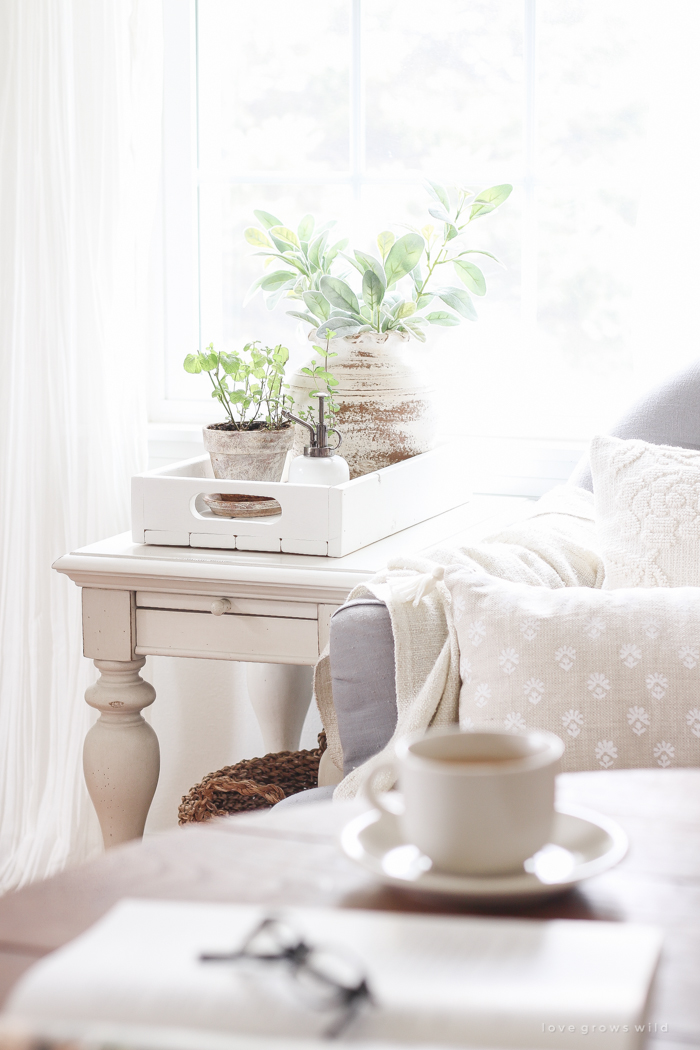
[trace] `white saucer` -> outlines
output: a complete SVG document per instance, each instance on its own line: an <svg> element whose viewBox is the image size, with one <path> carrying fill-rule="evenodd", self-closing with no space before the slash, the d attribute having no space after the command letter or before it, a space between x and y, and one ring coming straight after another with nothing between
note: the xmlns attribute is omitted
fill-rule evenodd
<svg viewBox="0 0 700 1050"><path fill-rule="evenodd" d="M612 819L577 807L557 806L552 841L525 863L523 870L509 875L487 876L456 875L432 868L432 862L413 845L403 842L398 817L374 810L363 813L345 826L341 838L341 845L346 855L384 882L396 886L433 893L454 895L479 900L502 900L553 896L592 876L600 874L617 864L627 852L628 840L624 831Z"/></svg>

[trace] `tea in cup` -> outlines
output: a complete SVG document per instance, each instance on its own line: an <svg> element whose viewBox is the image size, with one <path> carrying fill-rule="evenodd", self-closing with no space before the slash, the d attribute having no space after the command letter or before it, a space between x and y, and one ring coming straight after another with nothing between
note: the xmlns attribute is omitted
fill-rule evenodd
<svg viewBox="0 0 700 1050"><path fill-rule="evenodd" d="M561 738L543 730L518 734L496 729L465 731L447 728L408 736L397 742L395 762L376 768L365 783L366 792L377 809L390 812L374 784L379 773L390 769L397 777L405 808L399 819L404 841L416 845L441 871L469 875L496 875L522 871L524 862L550 841L554 817L555 778L564 748Z"/></svg>

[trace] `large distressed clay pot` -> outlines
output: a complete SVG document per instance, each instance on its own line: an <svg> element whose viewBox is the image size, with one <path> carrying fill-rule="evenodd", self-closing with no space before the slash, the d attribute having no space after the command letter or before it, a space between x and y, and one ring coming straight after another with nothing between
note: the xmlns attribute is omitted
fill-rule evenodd
<svg viewBox="0 0 700 1050"><path fill-rule="evenodd" d="M209 453L215 478L222 480L245 480L279 482L284 466L286 455L294 441L294 427L290 426L274 431L263 429L247 431L220 430L203 427L203 438L205 450Z"/></svg>
<svg viewBox="0 0 700 1050"><path fill-rule="evenodd" d="M338 356L329 359L329 367L338 382L333 395L339 406L336 422L343 439L341 454L348 461L351 479L433 449L436 438L436 422L431 391L423 375L406 360L406 349L410 339L407 333L393 331L386 333L368 333L331 340L331 348ZM310 378L297 370L290 378L290 391L298 408L309 404L308 394L316 386ZM317 363L323 363L319 353L313 352ZM318 342L312 332L308 339Z"/></svg>

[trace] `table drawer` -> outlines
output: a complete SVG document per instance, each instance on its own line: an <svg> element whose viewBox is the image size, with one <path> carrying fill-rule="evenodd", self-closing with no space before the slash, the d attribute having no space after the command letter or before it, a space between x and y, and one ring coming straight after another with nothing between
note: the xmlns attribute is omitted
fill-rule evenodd
<svg viewBox="0 0 700 1050"><path fill-rule="evenodd" d="M315 663L319 653L317 620L293 618L228 614L214 617L210 613L138 608L136 612L136 655L162 655L297 664Z"/></svg>
<svg viewBox="0 0 700 1050"><path fill-rule="evenodd" d="M239 613L245 615L310 619L317 619L317 605L313 603L231 597L226 594L225 585L220 594L203 595L145 591L136 591L136 607L156 609L170 609L211 613L213 604L219 599L226 598L230 604L230 611L227 615Z"/></svg>

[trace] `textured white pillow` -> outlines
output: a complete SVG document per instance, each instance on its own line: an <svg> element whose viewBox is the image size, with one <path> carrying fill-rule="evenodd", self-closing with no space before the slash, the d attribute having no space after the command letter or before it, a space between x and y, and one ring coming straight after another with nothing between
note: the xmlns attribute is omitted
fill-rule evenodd
<svg viewBox="0 0 700 1050"><path fill-rule="evenodd" d="M605 568L604 588L700 586L700 452L675 447L654 445L641 441L598 436L592 440L590 455L598 531Z"/></svg>
<svg viewBox="0 0 700 1050"><path fill-rule="evenodd" d="M445 580L451 592L454 619L459 642L461 679L460 722L465 728L487 723L519 731L526 729L548 729L565 740L564 770L700 765L700 588L618 590L610 592L586 588L552 589L509 583L460 566L446 569Z"/></svg>

